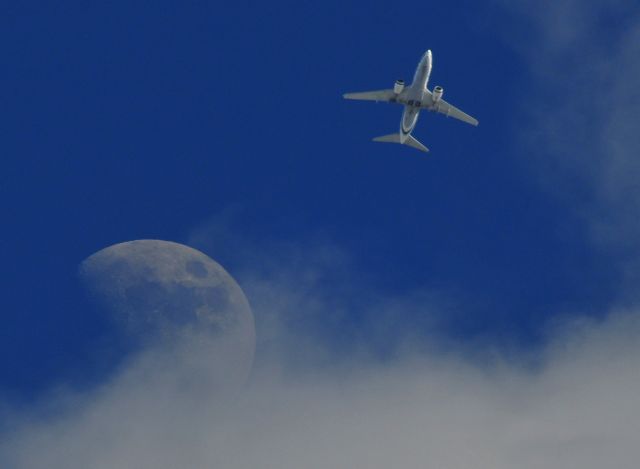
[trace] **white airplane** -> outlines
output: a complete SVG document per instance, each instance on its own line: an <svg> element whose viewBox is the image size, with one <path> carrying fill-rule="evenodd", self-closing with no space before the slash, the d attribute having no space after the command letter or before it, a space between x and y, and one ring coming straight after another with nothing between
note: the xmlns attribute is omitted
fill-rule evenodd
<svg viewBox="0 0 640 469"><path fill-rule="evenodd" d="M347 99L359 100L382 101L404 105L404 109L399 133L374 138L372 141L405 144L427 153L429 150L411 135L421 110L427 110L433 112L438 112L476 126L478 125L478 121L442 99L444 89L440 86L436 86L430 92L427 87L432 68L432 51L428 49L421 59L416 70L412 84L407 87L402 79L396 81L393 89L389 89L365 92L347 93L342 96Z"/></svg>

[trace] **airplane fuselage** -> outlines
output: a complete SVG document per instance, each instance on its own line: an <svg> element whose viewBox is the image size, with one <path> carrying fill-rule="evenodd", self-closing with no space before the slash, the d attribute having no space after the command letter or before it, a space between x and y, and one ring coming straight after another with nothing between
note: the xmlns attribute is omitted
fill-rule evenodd
<svg viewBox="0 0 640 469"><path fill-rule="evenodd" d="M397 99L398 103L405 104L400 126L400 142L404 143L415 127L420 113L420 103L424 100L432 67L432 54L429 49L421 59L416 69L412 84L404 89Z"/></svg>

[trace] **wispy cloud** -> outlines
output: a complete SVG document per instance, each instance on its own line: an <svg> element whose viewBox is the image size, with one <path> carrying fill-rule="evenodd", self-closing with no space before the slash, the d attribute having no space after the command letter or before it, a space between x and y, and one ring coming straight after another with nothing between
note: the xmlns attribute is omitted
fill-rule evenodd
<svg viewBox="0 0 640 469"><path fill-rule="evenodd" d="M555 2L510 2L506 8L513 14L519 27L504 37L518 50L531 76L530 87L522 89L521 128L518 147L523 159L532 161L546 187L561 197L587 223L593 240L610 255L610 260L618 262L622 272L634 283L638 280L640 253L640 167L640 89L637 85L640 80L640 8L636 2L624 0L608 1L588 1L563 0Z"/></svg>

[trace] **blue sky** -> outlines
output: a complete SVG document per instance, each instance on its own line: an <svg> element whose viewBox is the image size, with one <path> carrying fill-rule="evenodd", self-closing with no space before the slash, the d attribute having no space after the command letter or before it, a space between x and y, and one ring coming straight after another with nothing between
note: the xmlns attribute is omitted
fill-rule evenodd
<svg viewBox="0 0 640 469"><path fill-rule="evenodd" d="M75 2L12 5L2 16L3 86L1 195L3 211L2 257L5 271L0 348L0 393L15 399L37 395L58 381L86 382L107 371L109 360L96 358L95 348L109 334L107 322L89 310L75 276L79 261L101 248L125 240L152 238L189 242L197 230L209 223L227 224L226 242L202 242L202 247L241 282L252 261L245 254L295 245L303 262L316 260L318 244L334 246L349 262L348 276L358 286L336 292L346 302L355 293L364 304L426 292L449 306L438 318L437 334L455 341L529 349L539 347L550 319L577 314L600 317L620 296L630 268L620 267L621 252L636 251L628 241L604 240L594 233L594 212L611 214L608 233L620 231L617 200L630 195L622 189L610 197L594 174L607 173L584 130L603 125L597 116L577 131L567 110L584 117L570 81L589 76L591 69L583 65L601 57L591 44L611 44L623 56L624 33L605 20L592 21L602 8L589 4L576 16L573 2L562 2L568 13L551 9L577 29L567 42L554 36L556 29L533 7L509 7L499 2L413 3L366 2L159 2L113 2L98 6ZM380 104L343 101L342 92L390 87L396 78L410 79L419 56L429 47L435 56L431 84L442 84L447 100L481 120L478 129L431 114L422 115L414 135L432 149L427 156L400 146L373 144L370 139L398 128L401 108ZM349 341L360 327L376 319L369 309L355 307L329 327L316 318L310 323L323 329L326 341ZM404 313L398 321L432 335L420 309ZM637 9L620 1L603 17L637 19ZM594 78L616 96L626 88L606 75ZM559 122L553 133L539 123Z"/></svg>

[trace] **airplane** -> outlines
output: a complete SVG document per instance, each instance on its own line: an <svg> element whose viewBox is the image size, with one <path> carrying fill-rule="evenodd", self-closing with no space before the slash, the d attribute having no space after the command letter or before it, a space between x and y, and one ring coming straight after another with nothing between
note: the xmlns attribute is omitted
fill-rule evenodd
<svg viewBox="0 0 640 469"><path fill-rule="evenodd" d="M427 87L432 68L432 50L427 50L420 60L411 85L405 87L405 83L401 78L395 82L393 89L388 89L364 92L347 93L342 96L346 99L355 100L381 101L405 105L401 121L399 133L376 137L372 141L404 144L425 152L430 150L410 134L414 129L421 110L426 110L443 114L449 117L453 117L474 126L478 126L478 120L465 113L442 99L444 91L441 86L435 86L431 92Z"/></svg>

